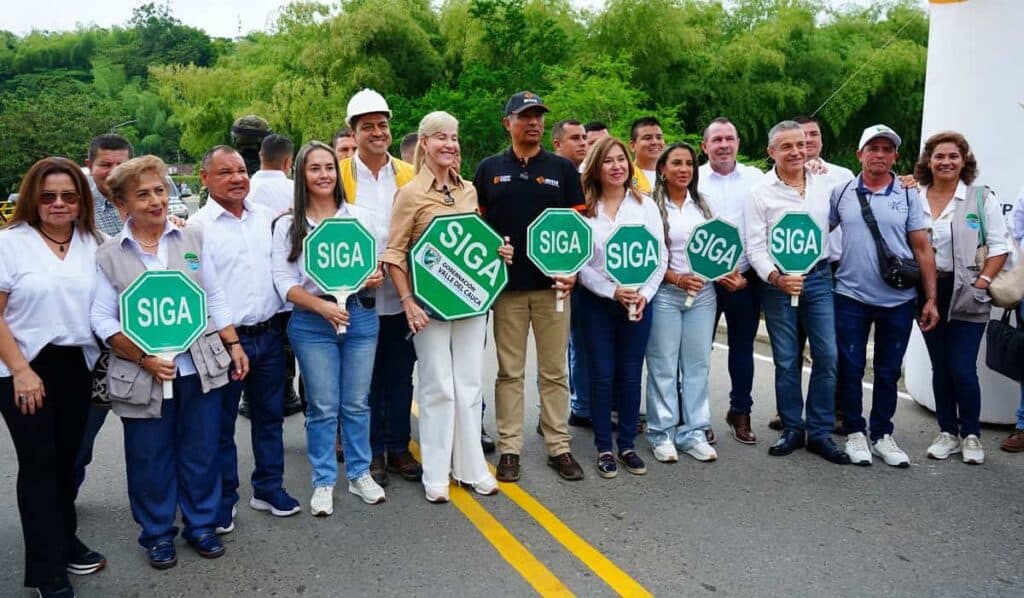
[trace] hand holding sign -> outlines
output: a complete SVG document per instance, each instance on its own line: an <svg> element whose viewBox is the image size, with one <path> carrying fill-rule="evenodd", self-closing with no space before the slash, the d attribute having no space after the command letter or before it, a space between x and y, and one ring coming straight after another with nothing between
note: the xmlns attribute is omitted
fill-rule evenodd
<svg viewBox="0 0 1024 598"><path fill-rule="evenodd" d="M593 255L591 229L575 209L550 208L543 211L529 227L527 233L527 257L546 275L552 277L555 281L554 287L556 291L556 312L564 312L564 297L571 289L574 282L573 277Z"/></svg>
<svg viewBox="0 0 1024 598"><path fill-rule="evenodd" d="M823 232L808 212L792 211L783 215L770 230L768 247L770 255L784 275L791 275L780 279L779 288L792 296L791 305L795 307L799 305L799 295L802 290L802 276L811 270L824 254ZM799 275L799 281L795 280L792 275Z"/></svg>
<svg viewBox="0 0 1024 598"><path fill-rule="evenodd" d="M728 221L718 218L714 218L694 227L686 247L686 254L692 271L698 276L707 280L714 281L730 275L736 268L743 254L743 243L739 229ZM689 290L685 306L692 306L696 293Z"/></svg>
<svg viewBox="0 0 1024 598"><path fill-rule="evenodd" d="M375 239L358 220L351 218L328 218L321 221L317 227L307 235L303 242L303 264L305 272L318 286L336 299L338 309L343 311L349 296L356 291L378 270ZM337 325L338 334L345 334L348 325L339 319L328 317L329 321Z"/></svg>
<svg viewBox="0 0 1024 598"><path fill-rule="evenodd" d="M623 301L619 297L627 300L623 303L629 306L629 318L635 322L640 319L640 312L647 300L637 301L638 289L647 283L660 266L661 255L658 239L643 224L620 225L609 237L605 244L605 269L610 278L631 294L616 292L616 300Z"/></svg>
<svg viewBox="0 0 1024 598"><path fill-rule="evenodd" d="M187 350L199 337L207 327L207 310L206 295L202 288L182 271L145 271L122 292L119 299L122 333L145 353L157 357L164 362L172 362L177 355ZM163 379L163 395L166 400L173 397L173 375ZM166 373L167 364L157 361L159 372Z"/></svg>

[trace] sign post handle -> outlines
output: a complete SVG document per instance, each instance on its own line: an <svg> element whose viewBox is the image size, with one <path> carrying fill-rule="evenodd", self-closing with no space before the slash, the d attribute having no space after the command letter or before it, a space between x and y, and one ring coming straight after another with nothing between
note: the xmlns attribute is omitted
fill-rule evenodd
<svg viewBox="0 0 1024 598"><path fill-rule="evenodd" d="M687 293L687 297L684 304L685 307L688 308L692 307L694 303L696 295L692 292L688 291Z"/></svg>
<svg viewBox="0 0 1024 598"><path fill-rule="evenodd" d="M631 303L628 312L628 316L629 320L635 322L641 320L641 315L637 307L636 303ZM630 289L638 291L640 289Z"/></svg>
<svg viewBox="0 0 1024 598"><path fill-rule="evenodd" d="M556 290L556 302L555 309L556 313L564 313L564 308L565 300L561 290Z"/></svg>
<svg viewBox="0 0 1024 598"><path fill-rule="evenodd" d="M794 307L798 307L799 305L799 295L794 295L792 296L791 297L791 306Z"/></svg>
<svg viewBox="0 0 1024 598"><path fill-rule="evenodd" d="M162 381L163 395L164 399L173 399L173 380L166 380ZM156 355L161 360L173 361L176 357L176 353L167 352Z"/></svg>
<svg viewBox="0 0 1024 598"><path fill-rule="evenodd" d="M347 300L351 293L344 291L339 291L331 293L331 294L336 300L339 306L344 310L347 302ZM347 334L347 326L343 325L339 325L337 328L337 335Z"/></svg>

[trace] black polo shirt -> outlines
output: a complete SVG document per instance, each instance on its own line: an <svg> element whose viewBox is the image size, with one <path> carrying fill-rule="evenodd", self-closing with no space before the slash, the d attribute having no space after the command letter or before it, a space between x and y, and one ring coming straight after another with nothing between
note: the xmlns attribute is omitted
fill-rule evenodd
<svg viewBox="0 0 1024 598"><path fill-rule="evenodd" d="M526 255L527 227L547 208L577 208L585 204L579 173L568 159L543 150L523 164L510 147L506 152L486 158L478 166L473 182L478 194L478 202L485 219L501 236L508 236L515 249L513 264L509 268L509 282L506 289L514 291L548 289L553 282L536 268Z"/></svg>

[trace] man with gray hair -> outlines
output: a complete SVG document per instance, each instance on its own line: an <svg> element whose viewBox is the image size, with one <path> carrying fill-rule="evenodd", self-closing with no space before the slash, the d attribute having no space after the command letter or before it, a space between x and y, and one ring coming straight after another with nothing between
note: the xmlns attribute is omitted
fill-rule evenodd
<svg viewBox="0 0 1024 598"><path fill-rule="evenodd" d="M745 212L748 258L753 269L767 285L763 290L762 300L774 360L776 403L783 425L782 435L769 449L769 455L784 456L804 447L833 463L848 464L851 459L831 439L834 416L833 402L837 373L837 353L834 319L832 278L827 251L831 186L825 177L813 174L807 166L805 133L800 124L789 120L776 124L769 132L768 154L774 162L774 167L765 174L763 181L751 190L750 201ZM809 213L821 230L821 258L806 275L789 275L777 269L768 249L770 229L789 212ZM802 361L797 329L801 324L809 339L813 363L806 405L806 424L803 417L804 407L801 382ZM798 297L798 306L791 304L792 297Z"/></svg>

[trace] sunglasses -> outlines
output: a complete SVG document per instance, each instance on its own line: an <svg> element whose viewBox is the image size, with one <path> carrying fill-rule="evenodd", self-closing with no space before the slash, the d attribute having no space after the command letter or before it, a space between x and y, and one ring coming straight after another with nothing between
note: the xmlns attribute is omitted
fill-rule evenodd
<svg viewBox="0 0 1024 598"><path fill-rule="evenodd" d="M40 193L40 203L47 205L54 203L59 197L64 203L69 205L78 203L81 197L80 193L67 191L65 192L44 192Z"/></svg>

